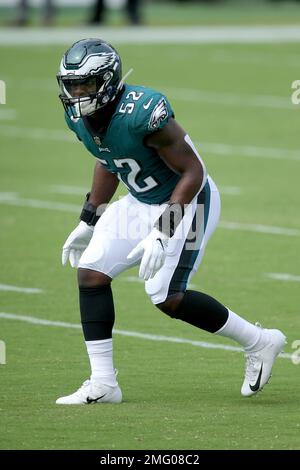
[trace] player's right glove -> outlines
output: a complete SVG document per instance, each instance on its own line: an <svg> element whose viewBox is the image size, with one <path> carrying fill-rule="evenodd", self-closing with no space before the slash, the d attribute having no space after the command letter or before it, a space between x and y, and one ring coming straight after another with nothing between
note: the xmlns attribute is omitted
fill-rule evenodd
<svg viewBox="0 0 300 470"><path fill-rule="evenodd" d="M90 192L86 194L86 198L80 217L80 222L79 224L68 237L63 247L62 254L62 264L66 265L68 258L72 267L78 267L79 261L83 252L88 245L92 237L95 226L105 208L106 207L96 207L89 202Z"/></svg>
<svg viewBox="0 0 300 470"><path fill-rule="evenodd" d="M78 267L79 261L83 252L88 245L93 235L94 227L89 225L85 221L80 221L79 225L73 230L67 239L63 247L62 252L62 264L66 265L68 258L70 263L73 268Z"/></svg>

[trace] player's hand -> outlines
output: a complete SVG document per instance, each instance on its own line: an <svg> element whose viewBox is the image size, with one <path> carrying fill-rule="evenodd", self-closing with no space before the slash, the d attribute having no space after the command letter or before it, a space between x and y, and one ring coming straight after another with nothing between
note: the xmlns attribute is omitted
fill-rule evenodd
<svg viewBox="0 0 300 470"><path fill-rule="evenodd" d="M78 267L79 261L83 252L88 245L92 237L94 228L95 227L87 225L85 221L80 221L79 225L73 230L67 239L63 247L62 252L62 264L65 266L69 258L70 263L73 268Z"/></svg>
<svg viewBox="0 0 300 470"><path fill-rule="evenodd" d="M168 243L168 238L165 234L161 233L158 229L154 228L147 237L143 240L131 251L127 257L127 259L131 260L135 258L142 258L140 265L139 276L145 280L152 278L163 265L166 257L166 250Z"/></svg>

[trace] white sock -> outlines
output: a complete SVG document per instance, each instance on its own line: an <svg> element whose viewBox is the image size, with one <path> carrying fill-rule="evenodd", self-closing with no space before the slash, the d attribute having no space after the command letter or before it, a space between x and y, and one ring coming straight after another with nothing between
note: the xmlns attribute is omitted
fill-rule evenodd
<svg viewBox="0 0 300 470"><path fill-rule="evenodd" d="M116 386L117 384L115 370L113 366L113 354L112 339L111 339L89 341L85 341L90 361L91 369L91 380L99 382L109 386Z"/></svg>
<svg viewBox="0 0 300 470"><path fill-rule="evenodd" d="M249 351L253 352L258 350L265 346L265 340L263 330L257 326L254 325L245 320L230 310L228 308L229 314L228 319L225 325L219 330L215 333L221 336L228 337L238 342L244 347L245 351Z"/></svg>

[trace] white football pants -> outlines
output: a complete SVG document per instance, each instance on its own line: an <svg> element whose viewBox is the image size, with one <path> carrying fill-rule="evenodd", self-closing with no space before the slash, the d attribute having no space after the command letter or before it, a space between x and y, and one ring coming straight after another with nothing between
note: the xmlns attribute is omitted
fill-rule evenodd
<svg viewBox="0 0 300 470"><path fill-rule="evenodd" d="M198 268L204 255L205 248L218 223L220 214L220 198L218 188L209 176L207 182L201 193L196 196L186 209L183 219L176 230L168 245L165 263L152 279L145 281L145 289L154 304L162 303L171 293L184 292L188 283ZM96 224L92 238L80 260L79 267L104 273L113 279L120 273L139 263L140 259L128 261L127 256L138 243L150 233L156 220L165 209L166 204L158 205L151 205L140 202L129 194L109 206Z"/></svg>

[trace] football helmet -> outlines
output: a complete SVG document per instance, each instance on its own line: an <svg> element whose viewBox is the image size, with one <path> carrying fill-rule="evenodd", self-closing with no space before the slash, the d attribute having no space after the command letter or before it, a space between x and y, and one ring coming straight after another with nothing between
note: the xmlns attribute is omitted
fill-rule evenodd
<svg viewBox="0 0 300 470"><path fill-rule="evenodd" d="M66 52L61 60L60 69L57 78L61 91L60 98L67 113L70 117L77 118L93 114L98 110L114 100L122 86L122 66L120 57L116 50L109 44L101 39L84 39L74 43Z"/></svg>

